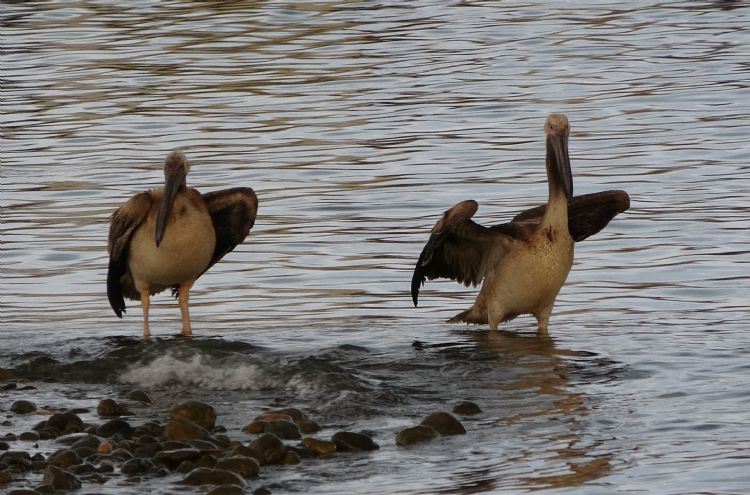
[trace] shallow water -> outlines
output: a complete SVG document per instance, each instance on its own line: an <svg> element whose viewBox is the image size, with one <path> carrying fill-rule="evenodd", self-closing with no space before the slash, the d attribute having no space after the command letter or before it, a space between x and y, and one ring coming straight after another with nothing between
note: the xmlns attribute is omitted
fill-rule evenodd
<svg viewBox="0 0 750 495"><path fill-rule="evenodd" d="M48 407L87 407L135 386L150 391L156 404L138 415L158 417L177 401L193 398L216 405L221 423L235 433L267 405L302 406L325 426L322 436L341 428L371 430L382 447L378 452L264 470L258 482L276 493L582 493L737 494L750 492L747 382L750 197L750 147L748 143L750 8L746 2L578 2L422 2L68 2L12 2L3 4L1 364L30 379L36 390L0 392L0 411L22 397ZM481 203L477 221L495 224L546 199L542 122L550 111L565 112L573 123L570 144L577 194L619 187L630 192L632 207L596 236L576 246L576 263L557 301L548 339L536 338L533 318L519 317L498 333L442 323L471 304L473 291L449 282L429 282L414 310L408 291L412 267L438 215L457 201L472 198ZM123 321L113 317L105 295L107 218L114 209L135 192L160 185L163 156L176 146L184 149L193 165L188 181L203 192L240 185L254 187L260 199L259 218L247 241L201 278L190 295L195 338L188 342L176 337L179 310L166 293L153 298L151 342L142 342L140 309L132 302ZM396 448L392 436L434 410L448 410L460 400L475 400L484 410L480 416L462 418L469 433L410 448ZM89 490L120 495L149 487L155 493L185 493L175 477L128 482L116 478ZM39 420L4 413L12 422L4 431L18 433Z"/></svg>

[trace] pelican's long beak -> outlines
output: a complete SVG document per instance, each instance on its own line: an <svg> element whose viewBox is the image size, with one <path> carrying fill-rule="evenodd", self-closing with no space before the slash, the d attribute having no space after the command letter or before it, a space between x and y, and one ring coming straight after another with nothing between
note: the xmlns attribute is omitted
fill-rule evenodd
<svg viewBox="0 0 750 495"><path fill-rule="evenodd" d="M165 185L162 200L157 218L155 234L155 239L157 248L163 239L168 221L170 216L175 198L177 194L184 186L186 179L186 174L184 169L170 169L165 179Z"/></svg>
<svg viewBox="0 0 750 495"><path fill-rule="evenodd" d="M548 168L550 175L550 180L563 191L569 202L573 195L573 182L568 147L568 140L567 133L561 132L557 133L551 132L547 134L548 159L553 163L548 163Z"/></svg>

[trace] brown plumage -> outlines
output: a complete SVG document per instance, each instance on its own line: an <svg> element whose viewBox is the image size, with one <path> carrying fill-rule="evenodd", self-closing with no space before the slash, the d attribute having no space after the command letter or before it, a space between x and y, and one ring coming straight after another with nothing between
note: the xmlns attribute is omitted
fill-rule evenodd
<svg viewBox="0 0 750 495"><path fill-rule="evenodd" d="M257 197L251 188L235 188L204 194L186 186L186 178L190 165L182 152L176 151L169 154L165 161L165 187L137 194L120 207L112 216L109 234L108 250L110 255L107 279L107 291L110 304L116 315L121 318L126 309L124 298L141 301L144 313L144 336L150 336L148 320L149 296L169 288L177 295L182 315L182 335L191 335L191 328L188 307L189 290L197 278L245 239L254 223L258 206Z"/></svg>
<svg viewBox="0 0 750 495"><path fill-rule="evenodd" d="M618 214L629 208L629 197L624 191L612 190L572 197L573 186L567 144L569 125L565 115L551 114L545 125L547 140L547 171L549 186L548 203L519 213L511 222L486 228L471 220L479 205L472 200L462 202L449 209L435 225L414 269L411 287L413 302L417 306L420 287L429 279L446 278L468 285L482 285L474 305L448 321L490 325L493 330L501 323L522 314L532 314L537 318L539 331L543 333L547 331L549 317L557 294L564 283L573 261L573 244L599 232Z"/></svg>

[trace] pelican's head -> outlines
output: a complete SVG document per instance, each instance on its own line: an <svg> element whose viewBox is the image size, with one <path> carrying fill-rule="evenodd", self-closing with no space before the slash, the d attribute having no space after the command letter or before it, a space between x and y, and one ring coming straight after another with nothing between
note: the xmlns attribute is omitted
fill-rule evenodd
<svg viewBox="0 0 750 495"><path fill-rule="evenodd" d="M551 188L557 188L562 189L569 201L573 195L573 186L572 175L568 150L568 138L570 130L569 122L567 118L564 114L550 114L545 124L545 130L547 146L547 164L548 178Z"/></svg>
<svg viewBox="0 0 750 495"><path fill-rule="evenodd" d="M175 150L166 157L164 166L165 182L164 190L156 224L155 239L157 248L163 239L168 221L175 198L178 193L186 189L186 177L190 169L190 165L184 154L179 150Z"/></svg>

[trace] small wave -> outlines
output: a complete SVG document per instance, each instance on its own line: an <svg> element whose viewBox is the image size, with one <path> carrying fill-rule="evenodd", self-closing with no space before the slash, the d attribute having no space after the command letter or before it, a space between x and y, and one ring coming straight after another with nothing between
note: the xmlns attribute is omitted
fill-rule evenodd
<svg viewBox="0 0 750 495"><path fill-rule="evenodd" d="M142 362L132 365L120 376L119 381L125 384L133 385L143 388L159 388L172 385L189 386L210 390L259 390L279 387L283 385L283 381L275 377L256 363L246 362L240 362L236 359L214 359L202 354L196 354L185 358L174 355L170 353L156 358L148 362Z"/></svg>

